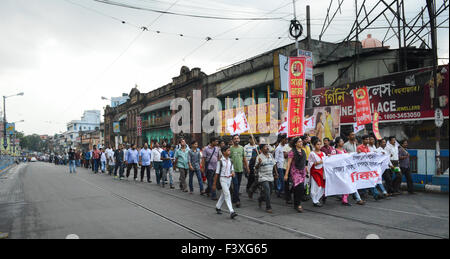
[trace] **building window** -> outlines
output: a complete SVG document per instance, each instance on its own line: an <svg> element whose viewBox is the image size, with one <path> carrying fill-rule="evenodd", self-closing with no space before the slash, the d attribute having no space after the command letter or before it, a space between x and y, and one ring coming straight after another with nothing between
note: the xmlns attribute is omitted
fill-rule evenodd
<svg viewBox="0 0 450 259"><path fill-rule="evenodd" d="M316 89L325 87L324 86L324 73L322 73L314 75L314 88Z"/></svg>
<svg viewBox="0 0 450 259"><path fill-rule="evenodd" d="M338 75L340 84L341 83L348 83L349 81L349 68L342 68L338 70Z"/></svg>

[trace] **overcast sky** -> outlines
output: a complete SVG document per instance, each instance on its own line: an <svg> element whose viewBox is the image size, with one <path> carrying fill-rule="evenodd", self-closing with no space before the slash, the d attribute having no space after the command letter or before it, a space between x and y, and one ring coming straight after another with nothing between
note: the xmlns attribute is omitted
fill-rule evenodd
<svg viewBox="0 0 450 259"><path fill-rule="evenodd" d="M287 31L292 14L292 0L113 0L145 8L191 14L239 18L244 17L284 17L285 20L252 21L204 19L170 15L109 5L91 0L0 0L1 31L0 52L0 95L10 95L25 91L24 97L7 98L7 121L26 120L16 125L17 130L30 134L52 134L65 131L67 121L80 119L84 110L93 109L101 110L110 102L101 100L101 96L112 97L127 93L137 84L140 92L147 92L171 82L172 78L179 75L180 66L199 67L208 75L223 67L292 42L287 36ZM329 27L323 38L324 41L338 42L348 34L354 14L354 1L346 0L333 25ZM307 3L311 6L312 26L312 37L318 39L330 0L297 1L297 15L304 20ZM449 58L448 20L445 29L438 29L439 58ZM415 16L420 7L425 5L425 0L415 1L406 1L406 16L410 18ZM384 38L385 30L372 30L364 31L363 36L369 33L380 40ZM141 33L139 27L151 25L148 31ZM379 21L376 26L387 26L386 21ZM448 18L447 11L438 22ZM397 46L395 38L389 45L393 47ZM206 42L206 37L212 37L211 41ZM448 59L439 62L448 64Z"/></svg>

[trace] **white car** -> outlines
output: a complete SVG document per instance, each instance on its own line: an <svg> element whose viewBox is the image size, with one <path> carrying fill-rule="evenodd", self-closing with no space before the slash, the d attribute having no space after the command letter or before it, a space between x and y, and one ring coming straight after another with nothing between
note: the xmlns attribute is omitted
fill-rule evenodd
<svg viewBox="0 0 450 259"><path fill-rule="evenodd" d="M37 161L36 157L32 157L30 160L30 162L37 162Z"/></svg>

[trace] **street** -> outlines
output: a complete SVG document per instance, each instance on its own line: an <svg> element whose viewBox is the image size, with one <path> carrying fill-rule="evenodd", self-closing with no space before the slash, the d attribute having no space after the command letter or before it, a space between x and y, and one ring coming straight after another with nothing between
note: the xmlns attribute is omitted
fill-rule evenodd
<svg viewBox="0 0 450 259"><path fill-rule="evenodd" d="M91 170L77 168L77 174L69 174L69 168L48 163L37 162L33 163L23 163L0 175L0 232L8 234L10 239L63 239L70 235L83 239L111 238L148 239L164 238L191 239L205 238L222 239L270 239L287 238L342 239L376 237L383 239L406 238L449 238L449 194L418 193L414 195L403 194L388 200L375 201L370 198L365 206L359 206L351 199L352 207L342 206L334 197L330 197L322 208L314 208L310 200L302 204L306 212L300 214L273 193L273 213L269 214L257 207L256 195L251 201L245 192L245 177L242 185L241 208L235 209L239 216L232 221L224 206L222 215L217 215L214 208L215 202L200 195L196 185L194 194L183 193L178 189L161 188L155 184L155 176L152 169L152 183L145 183L124 180L120 181L104 174L93 174ZM174 177L176 187L178 187L178 172Z"/></svg>

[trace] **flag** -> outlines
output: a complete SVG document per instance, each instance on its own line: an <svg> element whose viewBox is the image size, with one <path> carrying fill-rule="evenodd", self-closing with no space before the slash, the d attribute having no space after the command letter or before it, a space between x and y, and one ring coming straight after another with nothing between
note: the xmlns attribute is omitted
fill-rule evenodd
<svg viewBox="0 0 450 259"><path fill-rule="evenodd" d="M358 126L356 122L354 123L353 124L353 131L355 134L359 132L360 132L360 131L365 129L365 125L362 125Z"/></svg>
<svg viewBox="0 0 450 259"><path fill-rule="evenodd" d="M236 134L240 134L249 130L249 126L248 122L244 113L239 113L235 118L227 120L227 131L233 135Z"/></svg>
<svg viewBox="0 0 450 259"><path fill-rule="evenodd" d="M288 124L286 120L285 122L284 122L281 124L277 133L277 135L286 134L288 133L287 126L288 128Z"/></svg>
<svg viewBox="0 0 450 259"><path fill-rule="evenodd" d="M315 129L315 116L312 116L308 118L305 118L304 125L304 130L306 133L306 131Z"/></svg>

